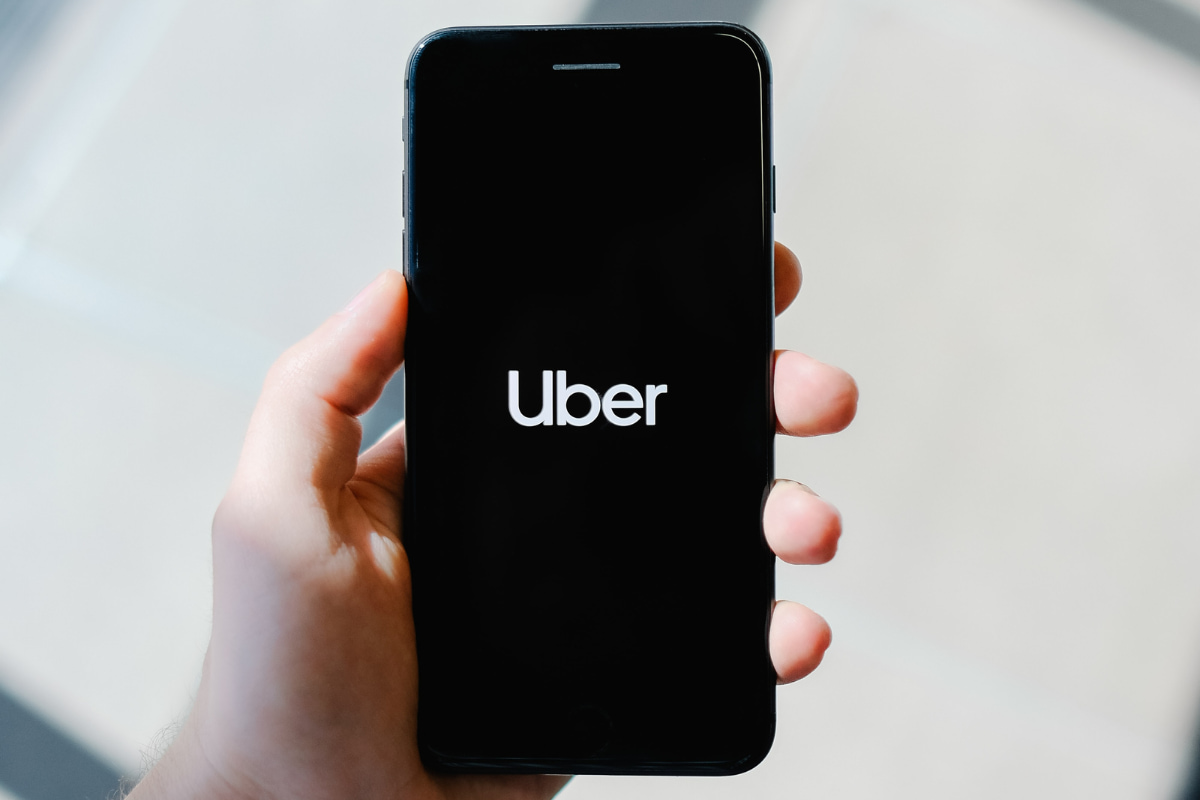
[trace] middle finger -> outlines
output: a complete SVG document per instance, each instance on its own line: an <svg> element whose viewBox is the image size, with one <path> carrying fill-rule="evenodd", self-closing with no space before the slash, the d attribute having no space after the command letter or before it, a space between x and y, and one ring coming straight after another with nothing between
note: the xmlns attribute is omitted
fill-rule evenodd
<svg viewBox="0 0 1200 800"><path fill-rule="evenodd" d="M853 378L842 370L795 351L776 351L773 382L774 398L778 432L796 436L811 436L831 433L844 429L852 420L857 410L858 390Z"/></svg>

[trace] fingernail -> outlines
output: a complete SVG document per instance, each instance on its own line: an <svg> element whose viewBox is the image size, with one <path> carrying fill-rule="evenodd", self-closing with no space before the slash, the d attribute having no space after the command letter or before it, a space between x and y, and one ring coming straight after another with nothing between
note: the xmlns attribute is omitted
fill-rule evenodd
<svg viewBox="0 0 1200 800"><path fill-rule="evenodd" d="M814 496L818 496L816 492L806 485L797 481L782 478L775 480L775 485L787 484L801 490L806 493Z"/></svg>
<svg viewBox="0 0 1200 800"><path fill-rule="evenodd" d="M369 284L358 293L343 309L343 313L351 311L361 305L378 287L382 282L386 276L387 272L381 273Z"/></svg>

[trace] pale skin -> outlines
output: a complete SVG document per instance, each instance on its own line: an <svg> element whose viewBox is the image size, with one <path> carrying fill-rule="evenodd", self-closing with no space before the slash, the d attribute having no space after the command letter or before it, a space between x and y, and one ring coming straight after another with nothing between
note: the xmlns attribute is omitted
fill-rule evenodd
<svg viewBox="0 0 1200 800"><path fill-rule="evenodd" d="M404 477L404 436L401 424L360 457L361 416L378 398L386 382L402 364L407 313L406 286L400 273L387 271L311 335L287 351L271 369L248 430L237 471L213 522L214 601L212 635L194 708L172 745L130 795L137 800L197 798L218 799L550 798L568 781L562 776L451 776L431 774L421 765L416 744L417 668L407 559L401 542L400 500ZM774 395L779 432L795 436L826 435L846 427L856 412L857 388L847 373L798 353L779 351L775 360ZM839 512L800 483L777 480L764 507L765 538L780 560L795 564L820 564L833 558L842 529ZM779 601L774 608L768 645L780 684L799 680L818 666L832 638L823 618L798 603ZM800 265L790 250L776 244L776 314L790 305L800 288ZM464 497L485 476L462 476Z"/></svg>

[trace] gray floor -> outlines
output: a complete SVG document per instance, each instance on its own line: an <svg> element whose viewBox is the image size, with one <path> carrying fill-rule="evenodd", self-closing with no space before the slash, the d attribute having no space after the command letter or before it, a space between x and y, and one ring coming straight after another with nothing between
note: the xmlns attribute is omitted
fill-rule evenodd
<svg viewBox="0 0 1200 800"><path fill-rule="evenodd" d="M578 779L564 797L1171 798L1181 784L1200 699L1200 420L1200 64L1184 51L1092 3L1060 0L763 0L751 20L773 53L781 237L805 262L805 291L778 325L778 343L848 367L863 388L860 420L837 438L778 442L779 474L802 479L843 508L848 534L833 566L779 569L780 594L812 605L833 623L834 645L817 674L781 692L778 744L763 767L733 780ZM0 131L0 609L0 686L118 772L135 773L159 731L187 712L209 625L208 522L229 478L262 372L278 352L337 308L382 267L399 265L400 99L404 58L420 34L447 24L571 21L602 12L581 1L273 4L246 0L74 0L5 101Z"/></svg>
<svg viewBox="0 0 1200 800"><path fill-rule="evenodd" d="M0 688L0 782L25 800L58 800L62 798L83 797L103 798L122 787L121 777L113 767L96 756L65 733Z"/></svg>

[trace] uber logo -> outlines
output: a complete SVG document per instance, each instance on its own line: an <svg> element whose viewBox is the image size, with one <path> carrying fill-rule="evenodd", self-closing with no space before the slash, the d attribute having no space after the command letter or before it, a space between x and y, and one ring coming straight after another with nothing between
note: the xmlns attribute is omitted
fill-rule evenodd
<svg viewBox="0 0 1200 800"><path fill-rule="evenodd" d="M645 409L645 425L652 426L656 424L656 399L668 391L667 385L645 385L645 398L637 388L627 384L616 384L605 391L602 398L595 389L585 384L567 385L566 371L542 370L542 404L540 412L536 416L528 417L521 412L519 399L520 387L519 371L511 369L508 373L508 407L511 417L521 426L554 425L585 426L595 421L602 412L606 420L614 425L627 426L637 423L643 416L634 409ZM585 396L590 404L586 413L580 416L572 415L567 408L567 399L576 394Z"/></svg>

